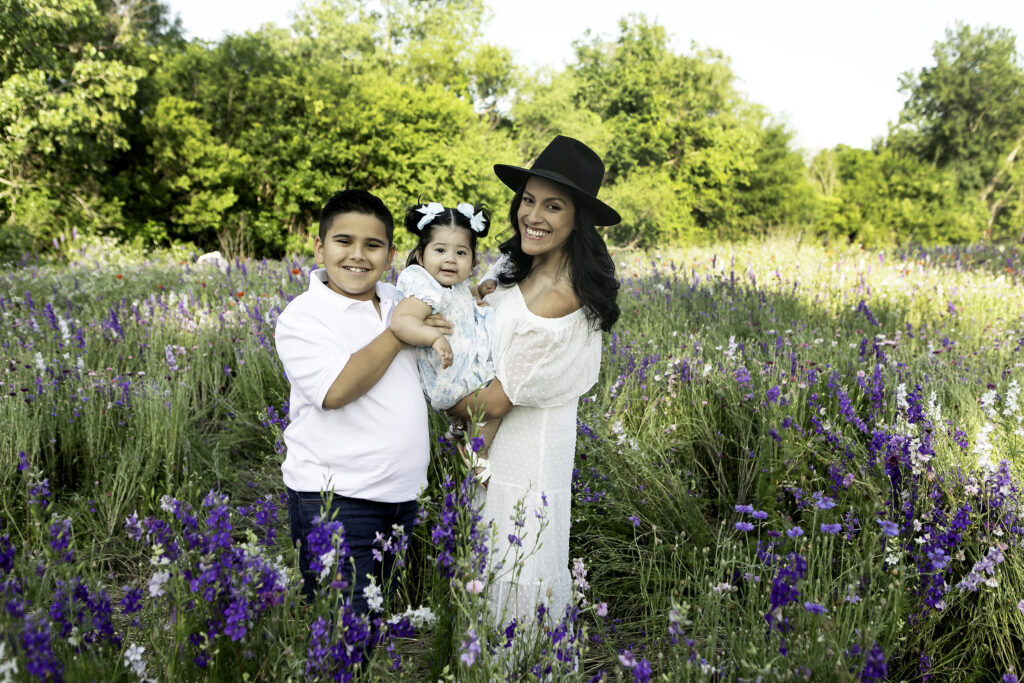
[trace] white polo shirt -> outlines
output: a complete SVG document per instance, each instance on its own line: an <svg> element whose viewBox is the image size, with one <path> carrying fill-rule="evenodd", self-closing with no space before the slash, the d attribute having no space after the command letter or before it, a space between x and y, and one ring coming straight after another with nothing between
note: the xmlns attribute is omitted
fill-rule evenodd
<svg viewBox="0 0 1024 683"><path fill-rule="evenodd" d="M413 349L401 350L380 380L364 395L339 409L325 410L321 407L326 393L354 353L368 344L386 329L396 302L396 287L382 282L375 285L382 315L378 316L372 301L358 301L334 292L326 284L326 270L312 271L308 290L292 300L278 318L275 334L276 346L290 384L290 424L283 432L287 453L282 468L284 483L293 490L305 492L331 490L340 495L381 502L401 502L415 499L426 485L429 454L427 407L419 381Z"/></svg>

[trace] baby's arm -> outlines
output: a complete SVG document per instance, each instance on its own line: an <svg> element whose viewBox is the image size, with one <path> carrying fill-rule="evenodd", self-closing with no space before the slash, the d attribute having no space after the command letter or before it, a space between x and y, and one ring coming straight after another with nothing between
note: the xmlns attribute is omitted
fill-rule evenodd
<svg viewBox="0 0 1024 683"><path fill-rule="evenodd" d="M392 315L390 326L391 330L398 339L405 343L416 346L432 346L441 358L443 367L447 368L452 364L453 356L450 344L445 336L445 330L451 328L441 328L430 325L424 321L431 313L432 309L430 305L414 297L407 297L397 305Z"/></svg>

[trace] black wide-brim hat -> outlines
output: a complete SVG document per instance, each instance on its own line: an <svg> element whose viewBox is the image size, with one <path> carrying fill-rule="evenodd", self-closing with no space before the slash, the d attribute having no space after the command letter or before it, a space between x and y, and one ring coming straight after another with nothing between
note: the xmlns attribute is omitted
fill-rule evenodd
<svg viewBox="0 0 1024 683"><path fill-rule="evenodd" d="M576 191L591 211L596 225L609 226L618 224L621 220L619 213L596 197L604 175L605 167L599 156L585 144L573 138L559 135L543 150L529 169L503 164L494 164L494 172L501 181L516 192L523 187L530 176L536 176L565 185Z"/></svg>

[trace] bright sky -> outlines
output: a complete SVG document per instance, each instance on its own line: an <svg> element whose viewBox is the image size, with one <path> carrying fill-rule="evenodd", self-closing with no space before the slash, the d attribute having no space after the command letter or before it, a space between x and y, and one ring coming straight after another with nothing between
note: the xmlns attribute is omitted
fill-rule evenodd
<svg viewBox="0 0 1024 683"><path fill-rule="evenodd" d="M677 52L688 52L692 43L719 50L729 58L741 90L795 130L797 144L810 152L841 143L857 147L869 147L874 139L886 135L889 122L896 120L905 98L898 91L900 73L933 65L932 48L958 20L974 27L995 26L1009 28L1018 37L1018 49L1024 51L1024 0L824 0L632 0L628 3L567 0L487 0L494 14L485 31L486 41L510 48L519 64L562 66L573 58L572 41L582 38L586 29L607 39L617 36L619 20L629 11L645 14L666 28ZM270 23L286 26L301 0L168 0L190 36L216 41L225 33L238 33Z"/></svg>

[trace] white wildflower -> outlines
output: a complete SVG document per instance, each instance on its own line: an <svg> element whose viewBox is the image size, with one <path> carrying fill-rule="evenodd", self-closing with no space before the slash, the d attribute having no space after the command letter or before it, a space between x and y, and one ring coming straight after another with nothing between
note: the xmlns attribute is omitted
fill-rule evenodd
<svg viewBox="0 0 1024 683"><path fill-rule="evenodd" d="M992 459L992 454L993 446L989 438L989 434L994 430L994 425L990 422L986 422L981 428L976 438L975 445L971 453L978 456L978 465L991 471L995 469L995 464Z"/></svg>
<svg viewBox="0 0 1024 683"><path fill-rule="evenodd" d="M18 662L16 654L9 660L5 660L6 654L6 643L0 639L0 683L10 683L14 680L13 676L19 673Z"/></svg>
<svg viewBox="0 0 1024 683"><path fill-rule="evenodd" d="M937 396L936 392L932 391L928 403L928 415L931 419L933 423L937 424L941 422L942 414L941 406L937 401Z"/></svg>
<svg viewBox="0 0 1024 683"><path fill-rule="evenodd" d="M735 336L734 335L729 338L728 348L725 350L724 354L727 360L734 361L738 346L735 340Z"/></svg>
<svg viewBox="0 0 1024 683"><path fill-rule="evenodd" d="M336 554L336 550L332 547L330 550L320 556L320 562L322 566L318 579L322 581L330 575L334 568Z"/></svg>
<svg viewBox="0 0 1024 683"><path fill-rule="evenodd" d="M143 658L145 651L145 647L134 644L130 644L124 653L124 664L126 668L130 668L137 677L142 678L145 676L146 668L146 664Z"/></svg>
<svg viewBox="0 0 1024 683"><path fill-rule="evenodd" d="M1003 416L1009 416L1015 415L1019 410L1018 397L1021 390L1016 378L1009 383L1004 401Z"/></svg>
<svg viewBox="0 0 1024 683"><path fill-rule="evenodd" d="M396 622L404 618L408 619L415 629L419 629L432 626L436 622L437 617L428 606L420 606L414 610L408 605L406 610L403 614L390 618L392 623Z"/></svg>
<svg viewBox="0 0 1024 683"><path fill-rule="evenodd" d="M158 571L153 574L148 583L149 593L151 597L159 597L165 595L164 586L170 577L170 573L166 571Z"/></svg>
<svg viewBox="0 0 1024 683"><path fill-rule="evenodd" d="M42 354L39 352L35 352L35 363L37 370L41 373L46 370L46 365L43 358Z"/></svg>
<svg viewBox="0 0 1024 683"><path fill-rule="evenodd" d="M985 393L981 398L981 407L986 416L990 419L994 419L997 415L994 405L996 400L996 392L994 389Z"/></svg>
<svg viewBox="0 0 1024 683"><path fill-rule="evenodd" d="M907 397L907 392L905 383L900 383L896 389L896 398L897 408L904 411L909 409L909 405L906 399Z"/></svg>
<svg viewBox="0 0 1024 683"><path fill-rule="evenodd" d="M363 590L363 594L367 601L368 607L371 612L381 612L383 608L383 595L380 587L377 585L373 576L368 574L370 582Z"/></svg>

